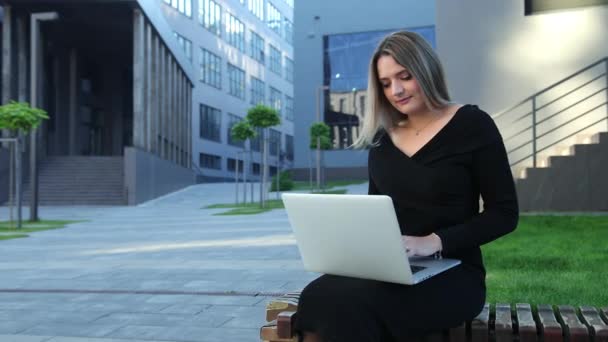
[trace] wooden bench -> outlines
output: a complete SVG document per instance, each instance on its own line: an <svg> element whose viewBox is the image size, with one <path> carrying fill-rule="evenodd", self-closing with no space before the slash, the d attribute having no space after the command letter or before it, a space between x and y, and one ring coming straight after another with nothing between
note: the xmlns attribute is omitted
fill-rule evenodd
<svg viewBox="0 0 608 342"><path fill-rule="evenodd" d="M543 341L548 342L608 342L608 307L599 309L594 307L586 306L576 307L564 305L555 306L551 305L538 305L534 307L529 304L499 304L492 305L486 304L483 310L474 320L464 323L459 327L447 330L427 336L423 341L432 342L442 342L446 341L463 342L479 342L483 341L500 342L514 341L525 342ZM267 323L261 328L260 336L263 341L272 342L298 342L293 330L293 325L296 315L299 293L289 293L270 302L266 308L266 317Z"/></svg>

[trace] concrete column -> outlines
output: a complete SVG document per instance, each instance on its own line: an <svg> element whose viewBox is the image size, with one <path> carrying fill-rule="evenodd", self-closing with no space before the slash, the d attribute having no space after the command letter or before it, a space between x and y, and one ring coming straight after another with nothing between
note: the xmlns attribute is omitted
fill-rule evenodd
<svg viewBox="0 0 608 342"><path fill-rule="evenodd" d="M163 46L163 51L162 53L164 57L163 65L164 67L164 78L163 97L164 107L161 124L162 128L161 129L162 135L163 155L164 159L169 160L168 133L168 121L170 106L170 80L169 76L170 74L169 53L167 50L166 46Z"/></svg>
<svg viewBox="0 0 608 342"><path fill-rule="evenodd" d="M69 95L68 99L69 103L68 136L68 155L77 155L77 94L78 68L77 52L75 48L71 48L69 54Z"/></svg>
<svg viewBox="0 0 608 342"><path fill-rule="evenodd" d="M155 33L152 35L151 68L151 96L152 100L150 114L151 119L150 126L150 136L151 152L159 156L157 132L158 132L158 124L159 102L160 104L158 91L159 87L159 81L158 46L158 38Z"/></svg>
<svg viewBox="0 0 608 342"><path fill-rule="evenodd" d="M12 10L11 6L3 6L3 33L2 40L3 38L2 53L2 75L3 79L2 86L2 104L8 103L12 96L12 74L13 69L12 48Z"/></svg>
<svg viewBox="0 0 608 342"><path fill-rule="evenodd" d="M167 129L168 151L168 160L174 161L174 155L173 132L174 104L175 102L175 64L173 60L173 57L169 52L168 57L169 71L168 75L169 79L169 89L168 103L169 101L167 116Z"/></svg>
<svg viewBox="0 0 608 342"><path fill-rule="evenodd" d="M187 144L188 148L188 157L187 155L188 163L188 168L192 168L192 121L194 113L194 109L199 107L192 104L192 87L188 81L187 111L188 119L188 125L187 130L188 136L188 140Z"/></svg>
<svg viewBox="0 0 608 342"><path fill-rule="evenodd" d="M184 135L185 131L184 127L185 99L185 88L184 84L185 82L185 78L183 72L180 72L180 91L179 102L180 106L179 111L179 118L178 135L179 149L178 147L179 155L179 165L184 166Z"/></svg>
<svg viewBox="0 0 608 342"><path fill-rule="evenodd" d="M144 52L145 54L144 58L145 62L145 79L144 83L145 91L145 117L144 119L145 151L152 152L151 135L151 129L153 105L153 98L151 93L153 88L152 67L152 28L149 22L146 19L145 26L145 48Z"/></svg>
<svg viewBox="0 0 608 342"><path fill-rule="evenodd" d="M16 17L17 43L17 86L18 92L17 96L19 101L22 102L27 101L28 97L28 72L27 45L28 41L26 28L25 17Z"/></svg>
<svg viewBox="0 0 608 342"><path fill-rule="evenodd" d="M144 79L145 75L144 68L144 17L142 13L138 8L133 11L133 98L133 146L140 148L145 149L145 133L144 118L145 114L144 93Z"/></svg>
<svg viewBox="0 0 608 342"><path fill-rule="evenodd" d="M159 37L158 58L159 82L158 93L159 103L159 107L157 115L157 144L158 154L160 158L164 158L164 154L162 136L163 132L162 119L164 114L165 108L165 65L164 50L164 46L161 39Z"/></svg>

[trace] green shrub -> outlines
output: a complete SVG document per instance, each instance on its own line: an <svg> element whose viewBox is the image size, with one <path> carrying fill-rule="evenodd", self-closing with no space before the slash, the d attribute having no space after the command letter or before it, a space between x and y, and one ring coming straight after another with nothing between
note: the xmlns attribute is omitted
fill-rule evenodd
<svg viewBox="0 0 608 342"><path fill-rule="evenodd" d="M294 183L292 179L292 176L290 171L283 171L273 177L272 180L271 191L277 191L277 175L279 178L279 191L288 191L293 189L294 187Z"/></svg>

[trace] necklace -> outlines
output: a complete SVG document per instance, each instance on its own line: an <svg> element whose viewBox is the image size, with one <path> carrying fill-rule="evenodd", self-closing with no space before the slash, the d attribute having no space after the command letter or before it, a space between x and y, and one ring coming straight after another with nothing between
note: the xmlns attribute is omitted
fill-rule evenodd
<svg viewBox="0 0 608 342"><path fill-rule="evenodd" d="M421 128L417 129L412 127L412 128L415 132L415 136L419 136L420 132L430 125L433 122L437 120L440 116L437 116L431 120ZM403 127L409 123L409 120L406 120L399 122L398 126Z"/></svg>

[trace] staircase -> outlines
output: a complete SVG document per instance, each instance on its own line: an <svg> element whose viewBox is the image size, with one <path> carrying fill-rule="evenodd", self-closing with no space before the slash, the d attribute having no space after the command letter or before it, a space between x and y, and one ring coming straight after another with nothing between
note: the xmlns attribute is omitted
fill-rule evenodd
<svg viewBox="0 0 608 342"><path fill-rule="evenodd" d="M39 171L39 205L126 205L126 196L124 186L124 164L122 156L61 156L59 157L49 157L41 163ZM24 203L29 203L31 192L31 187L27 178L28 183L24 184Z"/></svg>
<svg viewBox="0 0 608 342"><path fill-rule="evenodd" d="M521 211L608 211L608 164L608 70L608 56L557 82L493 117L502 134L515 180Z"/></svg>

